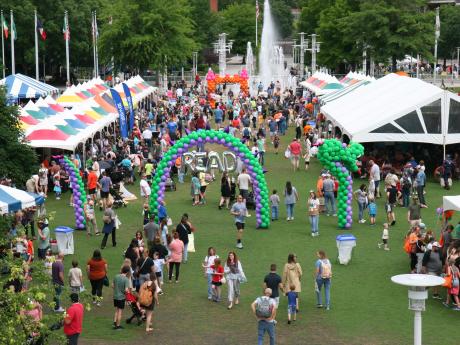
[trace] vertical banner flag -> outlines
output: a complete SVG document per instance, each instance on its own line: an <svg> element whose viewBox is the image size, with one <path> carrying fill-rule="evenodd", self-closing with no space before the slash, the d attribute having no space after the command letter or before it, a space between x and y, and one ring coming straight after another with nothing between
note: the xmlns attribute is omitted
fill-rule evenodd
<svg viewBox="0 0 460 345"><path fill-rule="evenodd" d="M70 29L67 16L66 14L64 17L64 22L62 31L64 36L64 40L66 41L70 40Z"/></svg>
<svg viewBox="0 0 460 345"><path fill-rule="evenodd" d="M42 39L42 40L46 40L47 36L46 31L44 29L43 24L39 18L37 18L37 27L36 29L40 35Z"/></svg>
<svg viewBox="0 0 460 345"><path fill-rule="evenodd" d="M132 98L129 87L124 83L122 83L123 89L125 94L129 109L130 115L129 127L129 131L132 131L134 126L134 115L135 117L134 109L133 105Z"/></svg>
<svg viewBox="0 0 460 345"><path fill-rule="evenodd" d="M8 39L9 33L9 28L7 24L6 20L3 15L3 10L2 12L1 18L2 24L4 37L7 39Z"/></svg>
<svg viewBox="0 0 460 345"><path fill-rule="evenodd" d="M114 101L119 114L119 118L120 132L123 139L128 137L128 132L126 120L125 109L121 98L120 95L115 89L112 88L110 89L112 97Z"/></svg>
<svg viewBox="0 0 460 345"><path fill-rule="evenodd" d="M258 0L256 0L256 19L258 19L260 14L259 9L259 7Z"/></svg>
<svg viewBox="0 0 460 345"><path fill-rule="evenodd" d="M435 31L435 38L438 39L439 39L440 35L440 20L439 11L439 7L437 7L436 10L436 14Z"/></svg>

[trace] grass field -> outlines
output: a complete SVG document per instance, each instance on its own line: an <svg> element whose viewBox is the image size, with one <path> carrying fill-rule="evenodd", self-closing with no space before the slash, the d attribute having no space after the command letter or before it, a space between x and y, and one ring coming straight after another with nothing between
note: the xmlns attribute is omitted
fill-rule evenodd
<svg viewBox="0 0 460 345"><path fill-rule="evenodd" d="M143 326L128 325L123 331L112 331L112 290L105 287L103 307L86 312L81 344L139 344L144 343L179 344L256 344L256 321L250 310L250 304L261 292L263 279L271 263L276 263L280 274L289 253L296 253L304 272L298 320L294 325L286 325L287 315L286 299L282 297L278 313L277 344L408 344L412 342L413 313L407 309L408 301L406 288L395 285L390 280L391 275L409 272L409 259L402 249L402 239L408 228L405 209L397 208L397 224L390 229L390 252L376 248L383 228L354 222L352 233L358 238L352 261L348 266L338 265L335 236L345 231L337 230L336 218L320 216L320 236L312 239L306 213L306 200L309 189L314 189L320 168L319 163L313 158L310 170L293 173L290 165L280 151L279 156L270 151L266 155L267 180L269 189L283 190L286 181L290 180L300 193L300 200L295 209L295 220L287 223L283 204L280 209L281 220L274 222L268 230L255 230L255 217L248 218L244 239L245 249L237 251L249 282L241 287L242 298L239 305L228 312L225 301L219 304L207 301L206 282L202 274L201 263L209 246L215 246L220 257L226 257L229 250L234 250L235 234L232 216L225 210L218 210L217 204L220 193L219 181L208 186L207 205L192 208L189 196L189 184L179 185L177 192L167 192L166 197L168 212L176 225L182 212L188 212L196 228L195 241L197 252L189 255L189 262L181 267L180 284L164 284L165 295L161 296L159 305L154 314L154 333L146 336ZM445 309L440 301L429 299L423 317L423 344L458 345L455 334L460 320L460 313ZM118 232L118 245L115 249L109 245L102 253L109 264L110 279L116 274L123 260L122 254L136 230L141 229L141 201L136 201L116 211L123 224ZM333 263L331 311L315 309L314 274L315 252L324 248ZM436 210L446 192L433 182L427 185L427 199L429 208L422 211L422 218L430 229L436 226ZM101 237L87 238L84 232L75 232L75 257L83 268L94 249L100 246ZM74 226L73 211L63 200L59 204L51 196L47 202L47 210L58 212L52 226L63 225ZM377 222L380 226L385 220L382 198L378 202ZM447 193L451 195L460 194L459 183ZM65 257L67 270L73 257ZM284 148L291 136L285 136L282 143ZM129 189L138 195L138 185ZM358 207L354 203L355 219ZM131 313L125 309L124 317ZM223 297L227 293L224 286Z"/></svg>

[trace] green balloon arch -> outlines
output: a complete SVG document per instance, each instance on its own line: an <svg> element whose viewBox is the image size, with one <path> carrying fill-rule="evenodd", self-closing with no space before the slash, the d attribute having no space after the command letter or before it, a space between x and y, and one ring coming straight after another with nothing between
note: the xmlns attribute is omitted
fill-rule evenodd
<svg viewBox="0 0 460 345"><path fill-rule="evenodd" d="M169 176L172 167L176 159L186 152L191 147L204 143L214 143L222 145L235 153L235 155L241 159L247 168L248 173L251 177L253 184L254 193L256 208L256 222L258 228L268 228L270 223L270 218L269 195L263 169L256 158L252 154L250 150L237 138L224 132L212 130L198 130L176 141L172 147L165 153L157 167L155 175L152 182L152 191L150 199L150 208L154 214L158 214L159 203L163 201L165 194L166 181Z"/></svg>

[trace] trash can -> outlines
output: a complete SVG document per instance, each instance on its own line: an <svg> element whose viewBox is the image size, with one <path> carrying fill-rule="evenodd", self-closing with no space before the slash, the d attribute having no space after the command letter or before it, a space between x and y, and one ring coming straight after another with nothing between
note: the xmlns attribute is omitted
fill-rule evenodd
<svg viewBox="0 0 460 345"><path fill-rule="evenodd" d="M354 235L350 234L337 235L336 240L338 251L338 259L340 264L347 265L351 259L353 247L357 246L356 245L356 239Z"/></svg>
<svg viewBox="0 0 460 345"><path fill-rule="evenodd" d="M74 244L73 235L74 229L64 226L58 226L55 230L54 229L58 248L60 253L61 252L65 255L70 255L74 254Z"/></svg>

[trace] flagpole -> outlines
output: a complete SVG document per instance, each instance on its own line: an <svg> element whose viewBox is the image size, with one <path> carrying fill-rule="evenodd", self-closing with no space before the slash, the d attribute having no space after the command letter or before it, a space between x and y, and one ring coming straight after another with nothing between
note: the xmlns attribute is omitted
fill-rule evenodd
<svg viewBox="0 0 460 345"><path fill-rule="evenodd" d="M15 72L15 61L14 48L14 44L15 34L14 25L13 10L10 10L11 28L11 33L10 38L11 36L11 50L12 62L11 60L12 66L12 73L14 76Z"/></svg>
<svg viewBox="0 0 460 345"><path fill-rule="evenodd" d="M66 33L65 32L66 55L66 59L67 77L67 86L70 86L70 73L69 50L69 33L68 14L66 10L65 12L65 21L66 29L65 27Z"/></svg>
<svg viewBox="0 0 460 345"><path fill-rule="evenodd" d="M95 52L96 70L96 79L99 75L99 71L98 58L98 34L97 19L97 15L95 10L94 13L94 20L95 34L94 32L95 38Z"/></svg>
<svg viewBox="0 0 460 345"><path fill-rule="evenodd" d="M435 38L434 57L434 67L433 84L436 85L437 69L437 57L438 39L440 35L439 7L437 7L436 10L436 17L435 34Z"/></svg>
<svg viewBox="0 0 460 345"><path fill-rule="evenodd" d="M94 72L93 74L96 79L97 73L96 60L95 37L95 18L93 10L92 13L92 30L93 48L93 58Z"/></svg>
<svg viewBox="0 0 460 345"><path fill-rule="evenodd" d="M1 28L2 46L2 64L3 76L3 80L6 76L5 58L4 45L4 21L3 10L1 10Z"/></svg>
<svg viewBox="0 0 460 345"><path fill-rule="evenodd" d="M39 63L38 44L38 35L37 31L38 26L37 21L37 11L35 8L34 12L35 26L35 55L36 73L36 80L39 81Z"/></svg>

